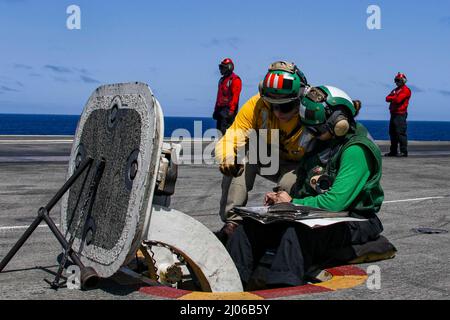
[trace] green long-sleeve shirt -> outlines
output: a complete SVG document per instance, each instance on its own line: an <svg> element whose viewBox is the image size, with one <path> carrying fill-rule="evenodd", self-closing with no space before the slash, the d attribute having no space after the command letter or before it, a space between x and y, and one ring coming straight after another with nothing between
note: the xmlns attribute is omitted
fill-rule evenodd
<svg viewBox="0 0 450 320"><path fill-rule="evenodd" d="M330 190L324 194L312 197L312 196L301 199L293 199L294 204L314 207L332 211L345 211L352 203L359 194L370 177L373 165L371 158L370 153L366 148L359 145L352 145L343 151L340 162L340 166L335 180Z"/></svg>

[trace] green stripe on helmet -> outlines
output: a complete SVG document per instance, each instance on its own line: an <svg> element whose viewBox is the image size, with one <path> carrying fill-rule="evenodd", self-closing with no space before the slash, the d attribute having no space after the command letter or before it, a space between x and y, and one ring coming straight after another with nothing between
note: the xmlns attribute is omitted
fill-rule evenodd
<svg viewBox="0 0 450 320"><path fill-rule="evenodd" d="M302 100L300 110L301 121L306 125L312 126L324 123L326 120L325 108L323 104L319 102L314 102L308 97L304 97Z"/></svg>
<svg viewBox="0 0 450 320"><path fill-rule="evenodd" d="M311 88L301 102L300 114L302 123L308 126L312 126L325 123L327 119L327 113L331 113L332 108L342 106L349 111L354 116L356 112L353 102L349 96L343 91L337 88L329 86L320 86Z"/></svg>
<svg viewBox="0 0 450 320"><path fill-rule="evenodd" d="M270 70L266 75L261 85L260 90L261 97L268 102L271 103L281 104L288 103L300 98L304 91L305 85L303 81L297 73L290 73L285 71L279 70Z"/></svg>

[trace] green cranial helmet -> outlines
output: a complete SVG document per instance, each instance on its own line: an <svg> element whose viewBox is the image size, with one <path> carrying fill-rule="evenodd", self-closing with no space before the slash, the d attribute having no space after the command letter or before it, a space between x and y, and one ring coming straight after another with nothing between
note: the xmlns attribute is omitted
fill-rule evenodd
<svg viewBox="0 0 450 320"><path fill-rule="evenodd" d="M283 61L278 61L271 64L267 73L264 79L259 86L259 91L262 98L269 103L278 104L284 104L292 102L296 100L300 101L304 93L307 86L307 80L303 73L299 70L295 64Z"/></svg>
<svg viewBox="0 0 450 320"><path fill-rule="evenodd" d="M331 86L310 87L301 101L300 114L302 123L310 129L314 129L318 135L327 131L328 131L334 135L340 136L348 132L349 126L349 122L352 122L357 113L353 100L342 90ZM346 127L341 130L342 124ZM343 120L347 123L340 122L339 122ZM337 126L338 122L341 124Z"/></svg>

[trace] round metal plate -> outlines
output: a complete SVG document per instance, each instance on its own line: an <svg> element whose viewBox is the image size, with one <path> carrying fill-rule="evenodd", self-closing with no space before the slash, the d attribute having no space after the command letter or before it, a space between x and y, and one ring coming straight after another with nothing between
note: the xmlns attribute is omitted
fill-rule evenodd
<svg viewBox="0 0 450 320"><path fill-rule="evenodd" d="M133 257L141 241L143 231L147 230L150 219L152 199L156 181L156 172L162 145L163 119L159 104L153 96L148 86L141 83L128 83L102 86L96 90L90 98L81 116L73 144L68 173L68 178L72 175L81 161L89 157L94 159L92 166L82 174L62 200L61 211L61 228L68 237L75 234L74 251L82 250L80 254L82 262L87 266L93 267L101 277L110 277ZM105 168L91 209L89 212L89 186L95 174L96 164L101 160L105 160Z"/></svg>

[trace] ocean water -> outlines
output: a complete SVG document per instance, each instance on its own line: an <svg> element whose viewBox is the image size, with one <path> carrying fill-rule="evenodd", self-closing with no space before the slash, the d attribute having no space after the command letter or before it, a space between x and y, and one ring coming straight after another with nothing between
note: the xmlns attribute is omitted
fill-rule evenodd
<svg viewBox="0 0 450 320"><path fill-rule="evenodd" d="M75 133L79 117L75 115L37 115L15 114L0 114L0 135L72 135ZM450 141L450 122L408 121L408 139L419 141ZM201 137L205 131L215 127L215 122L212 118L190 117L165 117L165 137L171 137L175 130L183 129L188 131L192 137ZM389 129L389 121L383 121L361 120L360 122L366 126L369 131L376 140L389 140L388 127Z"/></svg>

